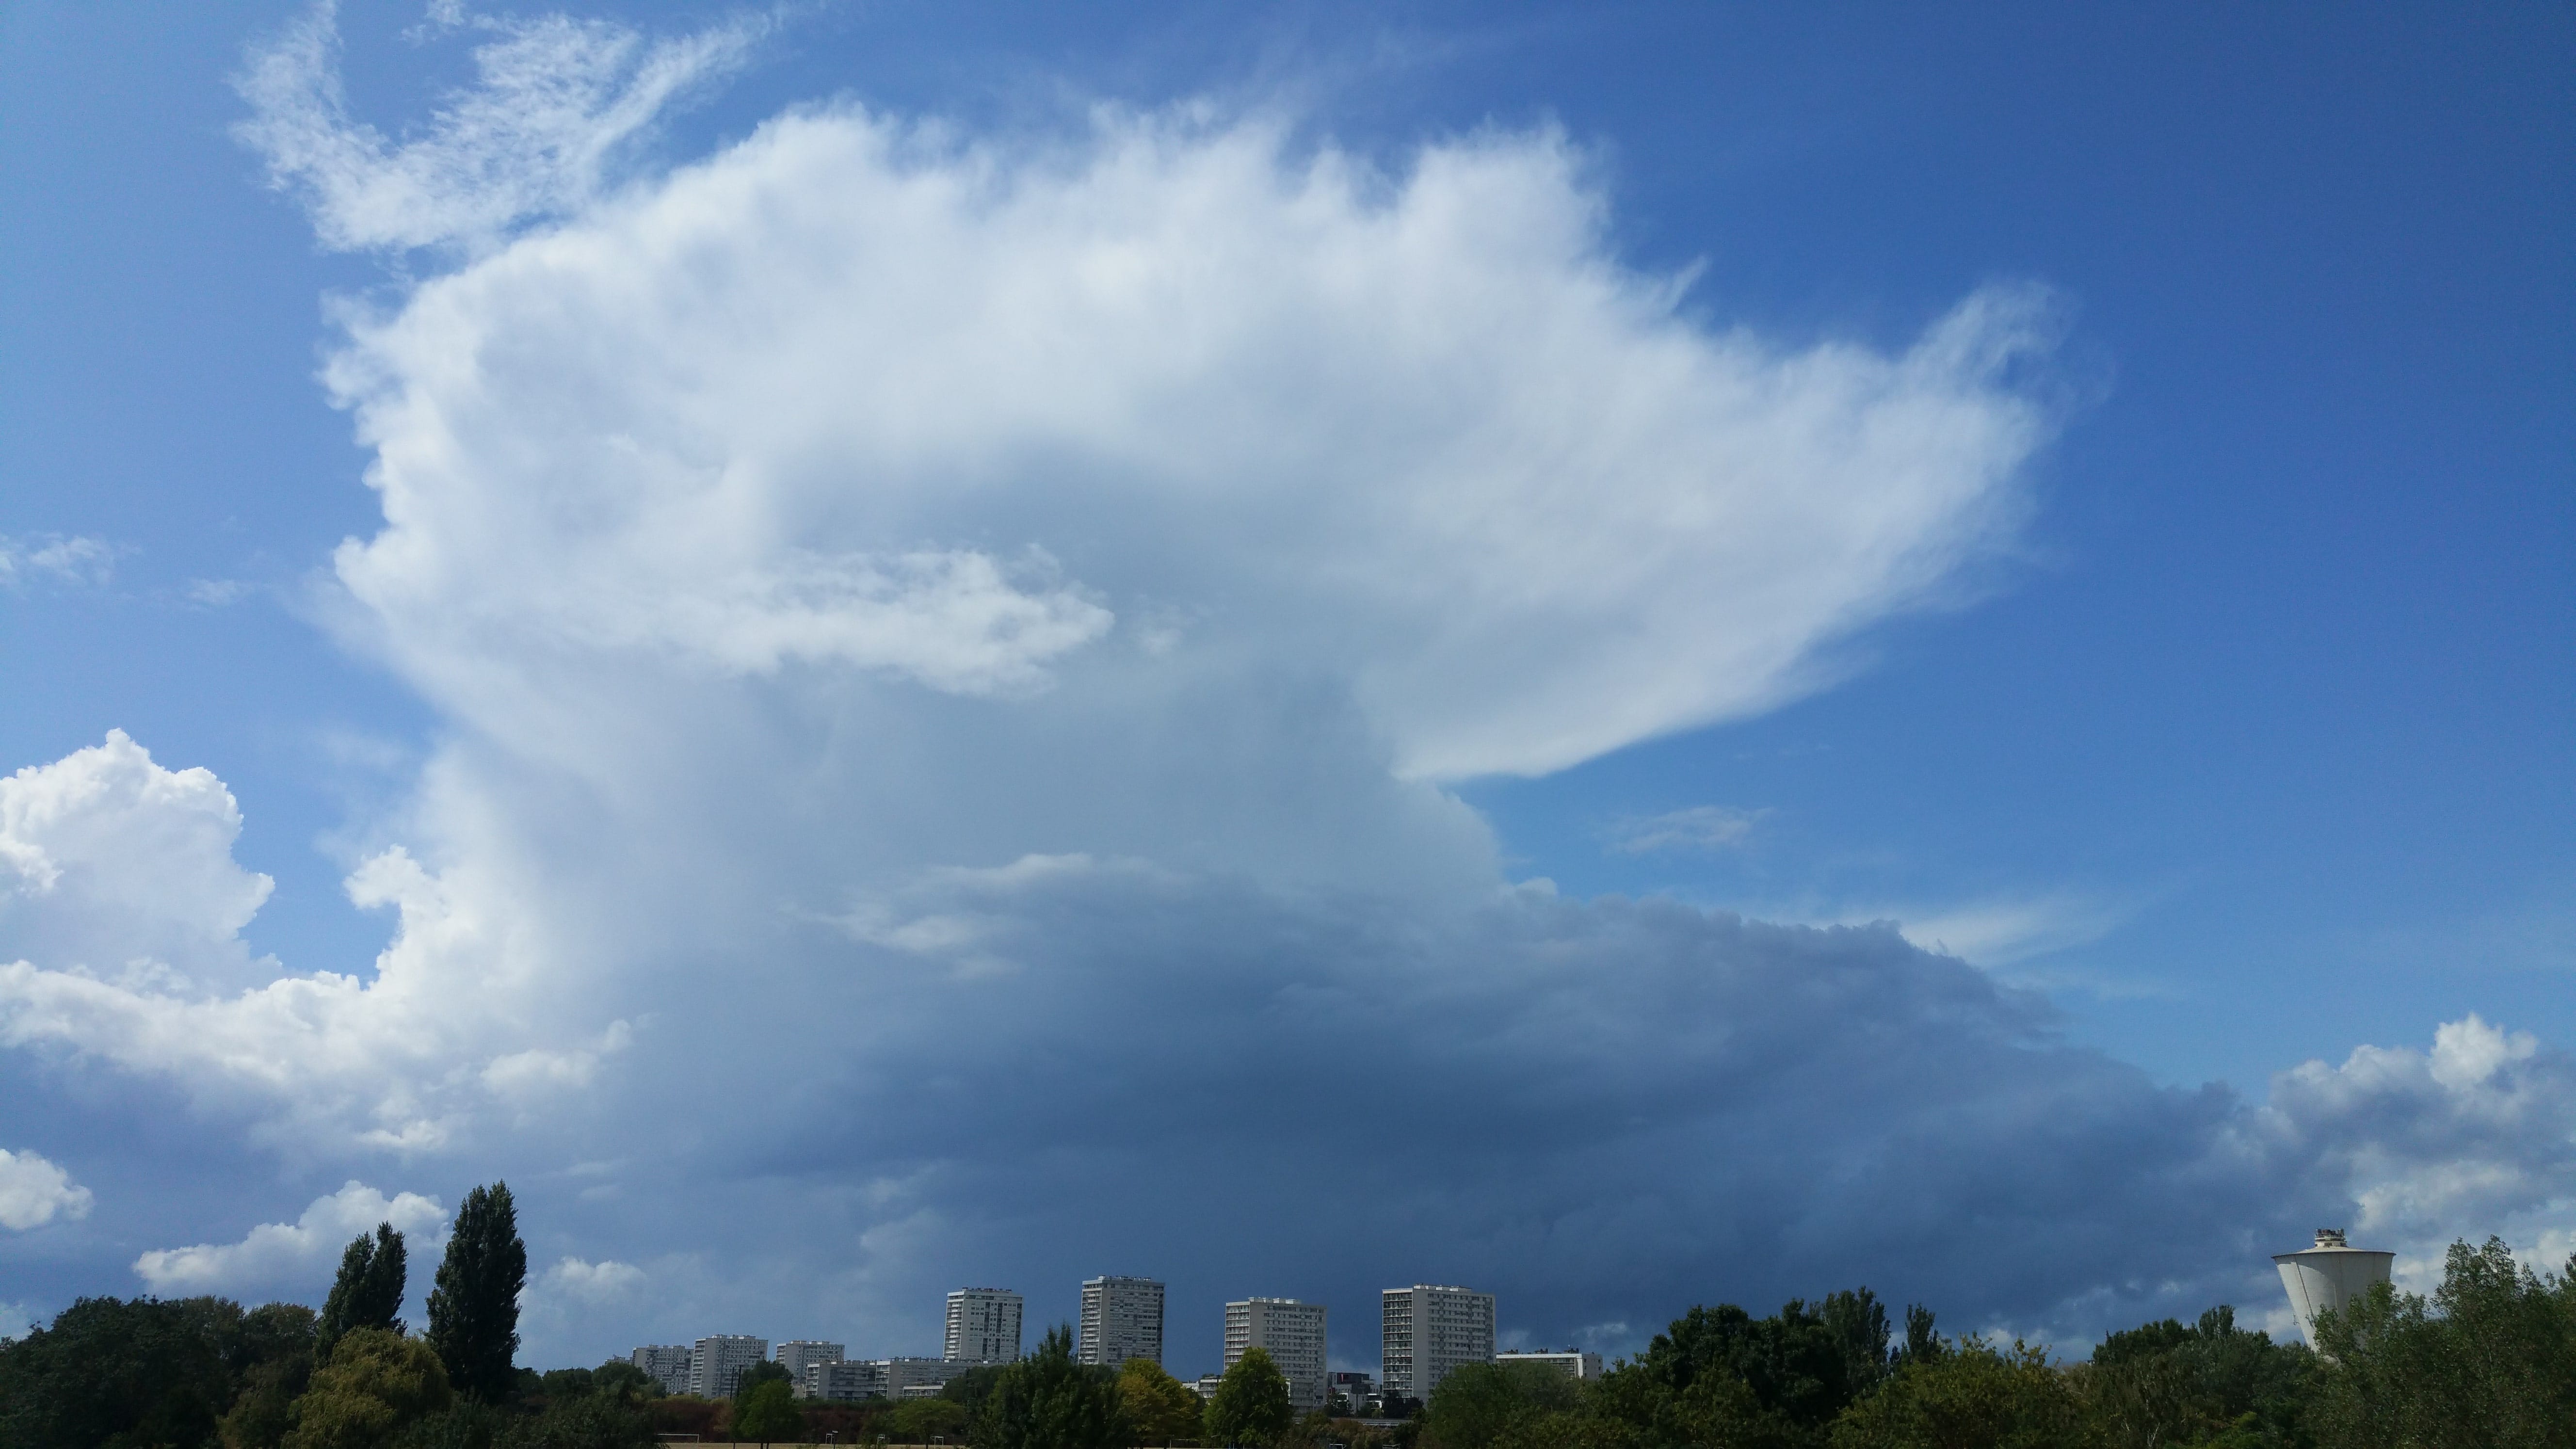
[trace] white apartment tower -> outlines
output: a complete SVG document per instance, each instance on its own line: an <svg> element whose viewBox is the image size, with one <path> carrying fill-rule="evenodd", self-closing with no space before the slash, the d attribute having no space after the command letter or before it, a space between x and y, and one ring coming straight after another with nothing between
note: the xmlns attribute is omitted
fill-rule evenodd
<svg viewBox="0 0 2576 1449"><path fill-rule="evenodd" d="M687 1345L640 1346L632 1351L630 1363L660 1384L665 1393L675 1395L689 1392L693 1350Z"/></svg>
<svg viewBox="0 0 2576 1449"><path fill-rule="evenodd" d="M1409 1288L1391 1288L1382 1292L1382 1389L1423 1401L1451 1371L1464 1364L1492 1362L1495 1356L1495 1297L1456 1286L1416 1285Z"/></svg>
<svg viewBox="0 0 2576 1449"><path fill-rule="evenodd" d="M1255 1297L1225 1305L1224 1365L1231 1370L1251 1347L1263 1348L1287 1379L1291 1406L1300 1413L1327 1407L1326 1308L1292 1299Z"/></svg>
<svg viewBox="0 0 2576 1449"><path fill-rule="evenodd" d="M1080 1363L1118 1368L1131 1358L1145 1358L1159 1365L1162 1361L1165 1287L1160 1281L1133 1277L1103 1276L1083 1282L1076 1357Z"/></svg>
<svg viewBox="0 0 2576 1449"><path fill-rule="evenodd" d="M767 1358L768 1341L756 1336L718 1335L698 1339L693 1348L689 1392L703 1398L729 1398L735 1391L736 1381L742 1372Z"/></svg>
<svg viewBox="0 0 2576 1449"><path fill-rule="evenodd" d="M1022 1296L1014 1291L991 1288L968 1288L952 1291L946 1299L946 1328L943 1359L988 1364L1014 1363L1021 1356Z"/></svg>

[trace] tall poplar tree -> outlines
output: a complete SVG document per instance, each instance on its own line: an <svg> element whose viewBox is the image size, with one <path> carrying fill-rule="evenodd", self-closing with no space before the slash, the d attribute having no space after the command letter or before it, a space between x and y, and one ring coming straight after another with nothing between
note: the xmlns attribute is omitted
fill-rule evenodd
<svg viewBox="0 0 2576 1449"><path fill-rule="evenodd" d="M471 1190L461 1207L428 1304L428 1339L458 1392L485 1403L505 1403L513 1393L519 1295L526 1281L526 1249L516 1230L513 1202L505 1181Z"/></svg>
<svg viewBox="0 0 2576 1449"><path fill-rule="evenodd" d="M381 1222L372 1239L363 1232L348 1245L319 1322L319 1356L326 1361L332 1346L341 1336L355 1329L371 1328L402 1332L399 1314L407 1283L405 1236Z"/></svg>

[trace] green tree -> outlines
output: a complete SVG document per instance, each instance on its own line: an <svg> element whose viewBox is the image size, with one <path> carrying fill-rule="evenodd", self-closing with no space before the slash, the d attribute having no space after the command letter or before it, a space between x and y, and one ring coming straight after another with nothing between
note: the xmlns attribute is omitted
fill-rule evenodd
<svg viewBox="0 0 2576 1449"><path fill-rule="evenodd" d="M1121 1413L1114 1374L1073 1362L1071 1327L1061 1325L1049 1330L1035 1353L1005 1367L975 1421L974 1438L978 1449L1120 1449L1133 1441Z"/></svg>
<svg viewBox="0 0 2576 1449"><path fill-rule="evenodd" d="M210 1297L178 1300L83 1298L55 1318L50 1325L0 1345L0 1444L13 1449L138 1449L161 1445L201 1446L217 1439L218 1422L234 1401L243 1381L273 1359L310 1352L310 1311L299 1308L245 1314L235 1302Z"/></svg>
<svg viewBox="0 0 2576 1449"><path fill-rule="evenodd" d="M1152 1359L1130 1358L1120 1369L1116 1383L1121 1410L1140 1444L1164 1443L1174 1439L1197 1439L1203 1424L1205 1404L1193 1388L1178 1381Z"/></svg>
<svg viewBox="0 0 2576 1449"><path fill-rule="evenodd" d="M1468 1364L1452 1370L1431 1394L1423 1420L1423 1438L1437 1449L1488 1449L1543 1415L1576 1409L1581 1394L1575 1381L1546 1364Z"/></svg>
<svg viewBox="0 0 2576 1449"><path fill-rule="evenodd" d="M2482 1249L2456 1241L2447 1254L2444 1280L2432 1301L2382 1285L2344 1311L2320 1314L2315 1337L2328 1364L2320 1376L2313 1416L2317 1442L2328 1449L2399 1444L2434 1449L2561 1449L2576 1444L2576 1257L2562 1274L2540 1275L2517 1265L2504 1243L2491 1237Z"/></svg>
<svg viewBox="0 0 2576 1449"><path fill-rule="evenodd" d="M592 1393L640 1402L665 1396L660 1382L627 1359L609 1359L591 1372Z"/></svg>
<svg viewBox="0 0 2576 1449"><path fill-rule="evenodd" d="M751 1387L737 1398L732 1434L737 1441L755 1441L765 1446L778 1439L802 1440L803 1418L794 1401L793 1391L783 1379L768 1379Z"/></svg>
<svg viewBox="0 0 2576 1449"><path fill-rule="evenodd" d="M505 1435L519 1423L515 1417L489 1405L452 1400L448 1408L415 1421L394 1441L399 1449L494 1449L505 1444Z"/></svg>
<svg viewBox="0 0 2576 1449"><path fill-rule="evenodd" d="M372 1238L362 1233L348 1244L320 1317L320 1352L326 1356L340 1336L356 1328L403 1330L399 1315L406 1289L407 1267L404 1235L381 1222Z"/></svg>
<svg viewBox="0 0 2576 1449"><path fill-rule="evenodd" d="M887 1417L887 1429L897 1443L924 1444L935 1438L957 1441L963 1438L972 1420L970 1412L960 1403L943 1397L907 1399L896 1404Z"/></svg>
<svg viewBox="0 0 2576 1449"><path fill-rule="evenodd" d="M526 1281L526 1250L516 1230L514 1204L505 1182L471 1190L460 1209L428 1303L428 1338L458 1392L482 1402L502 1405L514 1397L518 1299Z"/></svg>
<svg viewBox="0 0 2576 1449"><path fill-rule="evenodd" d="M2273 1344L2267 1334L2236 1328L2232 1306L2222 1305L2204 1313L2193 1326L2169 1319L2109 1335L2073 1375L2073 1384L2099 1434L2114 1449L2158 1449L2164 1445L2218 1442L2255 1446L2302 1445L2308 1441L2302 1427L2318 1364L2304 1348Z"/></svg>
<svg viewBox="0 0 2576 1449"><path fill-rule="evenodd" d="M357 1328L340 1337L327 1364L315 1371L309 1389L295 1404L295 1428L284 1438L285 1449L389 1449L407 1427L450 1406L451 1386L439 1356L423 1343L385 1329Z"/></svg>
<svg viewBox="0 0 2576 1449"><path fill-rule="evenodd" d="M1251 1347L1226 1371L1206 1410L1206 1435L1224 1445L1263 1445L1271 1443L1291 1427L1295 1419L1285 1377L1263 1348Z"/></svg>
<svg viewBox="0 0 2576 1449"><path fill-rule="evenodd" d="M1008 1366L992 1365L966 1369L950 1378L942 1387L939 1397L962 1406L970 1420L979 1415Z"/></svg>
<svg viewBox="0 0 2576 1449"><path fill-rule="evenodd" d="M1972 1339L1945 1345L1947 1351L1931 1362L1906 1362L1873 1394L1852 1404L1831 1428L1832 1449L2086 1449L2098 1441L2066 1376L2051 1366L2045 1349L2016 1342L2006 1351Z"/></svg>
<svg viewBox="0 0 2576 1449"><path fill-rule="evenodd" d="M792 1377L784 1365L774 1360L760 1359L739 1371L732 1386L731 1395L738 1404L754 1389L762 1385L775 1382L787 1386L792 1398L795 1387Z"/></svg>

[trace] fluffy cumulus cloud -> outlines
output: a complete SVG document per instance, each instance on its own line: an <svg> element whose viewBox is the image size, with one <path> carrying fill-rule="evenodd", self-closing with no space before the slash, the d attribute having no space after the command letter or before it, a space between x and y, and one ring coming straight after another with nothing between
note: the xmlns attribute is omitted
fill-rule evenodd
<svg viewBox="0 0 2576 1449"><path fill-rule="evenodd" d="M242 823L235 799L206 769L166 770L121 731L110 731L103 743L48 765L25 768L0 782L0 960L26 957L99 979L133 977L171 986L228 987L274 975L272 964L253 960L237 936L272 891L270 878L241 869L230 853Z"/></svg>
<svg viewBox="0 0 2576 1449"><path fill-rule="evenodd" d="M346 1243L386 1222L405 1235L415 1279L427 1277L421 1269L424 1249L435 1248L446 1215L437 1200L406 1191L392 1196L352 1179L336 1192L313 1201L296 1222L256 1224L240 1241L143 1252L133 1263L133 1270L154 1293L166 1296L264 1291L311 1295L328 1286Z"/></svg>
<svg viewBox="0 0 2576 1449"><path fill-rule="evenodd" d="M1489 830L1446 781L1552 770L1644 738L1756 712L1830 680L1858 630L1944 600L2011 535L2051 412L2025 384L2050 330L2046 298L2007 287L1971 294L1907 345L1787 344L1702 321L1675 280L1624 266L1581 151L1551 132L1479 134L1379 164L1216 109L1097 113L1068 135L998 141L842 104L795 111L676 171L620 171L657 104L734 61L743 33L657 43L596 22L486 24L479 82L399 138L343 114L326 12L253 60L250 135L336 247L428 250L390 305L349 317L326 374L369 449L384 527L338 551L336 629L430 701L447 728L351 898L396 916L372 970L251 958L230 796L121 740L18 777L56 823L6 835L19 962L0 970L0 1040L143 1073L303 1165L393 1159L513 1183L531 1239L531 1332L581 1355L722 1329L929 1349L938 1292L966 1280L1018 1282L1044 1318L1091 1272L1151 1272L1172 1282L1177 1344L1195 1304L1281 1291L1336 1304L1337 1351L1365 1363L1370 1296L1387 1282L1461 1278L1500 1290L1508 1329L1612 1341L1701 1297L1765 1301L1859 1279L1984 1320L2076 1324L2258 1289L2273 1244L2339 1214L2410 1233L2450 1210L2531 1214L2569 1191L2565 1059L2472 1020L2437 1042L2289 1072L2265 1103L2171 1088L2061 1039L2046 1003L1885 927L1806 928L1511 884ZM172 940L110 950L63 841L147 812L173 860ZM355 1185L237 1243L145 1255L156 1287L292 1277L383 1206ZM1717 808L1630 824L1634 849L1726 847L1754 820Z"/></svg>
<svg viewBox="0 0 2576 1449"><path fill-rule="evenodd" d="M77 1219L87 1216L94 1199L90 1190L74 1183L64 1169L34 1152L0 1150L0 1227L22 1232L47 1225L58 1218Z"/></svg>

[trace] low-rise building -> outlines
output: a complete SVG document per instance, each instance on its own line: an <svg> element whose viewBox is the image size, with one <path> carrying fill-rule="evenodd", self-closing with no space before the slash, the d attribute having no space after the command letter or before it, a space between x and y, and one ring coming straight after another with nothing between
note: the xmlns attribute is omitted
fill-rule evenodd
<svg viewBox="0 0 2576 1449"><path fill-rule="evenodd" d="M1335 1371L1327 1375L1327 1407L1337 1412L1356 1416L1366 1414L1376 1394L1375 1383L1369 1374L1357 1371Z"/></svg>
<svg viewBox="0 0 2576 1449"><path fill-rule="evenodd" d="M898 1357L872 1360L845 1360L811 1365L799 1382L799 1393L806 1398L839 1402L936 1396L950 1379L980 1364L946 1359Z"/></svg>
<svg viewBox="0 0 2576 1449"><path fill-rule="evenodd" d="M1495 1361L1500 1364L1533 1363L1554 1367L1576 1380L1591 1380L1599 1377L1602 1371L1602 1360L1600 1354L1567 1348L1558 1350L1525 1350L1503 1351L1496 1354Z"/></svg>
<svg viewBox="0 0 2576 1449"><path fill-rule="evenodd" d="M639 1346L631 1352L630 1361L635 1367L657 1382L665 1393L675 1395L689 1392L694 1351L687 1345Z"/></svg>

